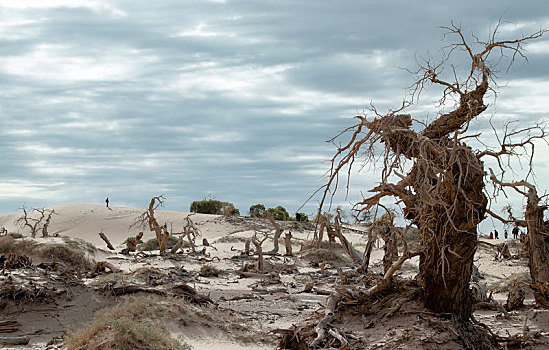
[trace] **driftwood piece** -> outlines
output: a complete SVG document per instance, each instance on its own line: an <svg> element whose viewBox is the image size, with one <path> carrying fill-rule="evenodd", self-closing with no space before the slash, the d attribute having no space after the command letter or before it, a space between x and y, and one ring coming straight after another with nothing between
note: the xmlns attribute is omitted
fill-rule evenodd
<svg viewBox="0 0 549 350"><path fill-rule="evenodd" d="M172 248L170 251L170 254L174 254L183 246L184 242L185 235L181 235L178 241Z"/></svg>
<svg viewBox="0 0 549 350"><path fill-rule="evenodd" d="M335 235L340 241L340 242L347 253L353 260L362 265L362 255L358 252L356 251L352 245L344 236L341 229L341 220L338 212L334 220L335 234Z"/></svg>
<svg viewBox="0 0 549 350"><path fill-rule="evenodd" d="M106 244L108 249L113 250L115 250L111 243L107 237L103 232L100 232L99 235L101 238Z"/></svg>
<svg viewBox="0 0 549 350"><path fill-rule="evenodd" d="M505 242L503 243L501 243L496 246L497 252L496 259L502 259L500 258L507 259L511 259L512 256L510 252L508 244Z"/></svg>
<svg viewBox="0 0 549 350"><path fill-rule="evenodd" d="M131 252L135 252L137 248L137 246L140 242L143 236L143 232L139 232L133 240L129 240L129 238L126 242L126 245L129 251Z"/></svg>
<svg viewBox="0 0 549 350"><path fill-rule="evenodd" d="M509 314L505 307L494 300L491 301L482 302L478 302L473 305L473 310L486 309L494 310L497 311L501 312L504 316L505 319L509 319Z"/></svg>
<svg viewBox="0 0 549 350"><path fill-rule="evenodd" d="M247 239L245 242L245 247L243 253L242 251L242 255L249 255L250 253L250 246L252 241L251 239Z"/></svg>
<svg viewBox="0 0 549 350"><path fill-rule="evenodd" d="M291 256L293 255L292 251L292 247L291 240L292 236L291 232L287 232L289 233L285 233L285 237L284 241L285 241L286 256Z"/></svg>
<svg viewBox="0 0 549 350"><path fill-rule="evenodd" d="M116 296L138 293L139 292L150 293L165 296L176 296L183 297L189 301L200 304L209 303L214 303L209 297L197 293L195 289L184 283L168 287L170 288L153 287L137 285L119 285L109 286L105 289Z"/></svg>
<svg viewBox="0 0 549 350"><path fill-rule="evenodd" d="M505 306L505 310L511 311L519 308L523 306L524 306L525 294L525 290L515 285L509 292Z"/></svg>
<svg viewBox="0 0 549 350"><path fill-rule="evenodd" d="M5 320L0 320L0 332L5 333L14 332L18 330L18 328L22 325L15 319L7 319Z"/></svg>
<svg viewBox="0 0 549 350"><path fill-rule="evenodd" d="M0 336L0 344L5 345L25 345L29 343L30 338L26 336L20 336L8 337Z"/></svg>
<svg viewBox="0 0 549 350"><path fill-rule="evenodd" d="M273 255L278 253L279 247L279 243L278 241L283 232L283 231L277 223L272 215L269 211L264 211L263 216L263 217L268 219L270 221L274 228L276 232L275 233L274 240L273 238L274 248L270 251L268 253L269 255Z"/></svg>
<svg viewBox="0 0 549 350"><path fill-rule="evenodd" d="M252 243L253 243L256 249L258 255L257 266L257 270L261 272L264 268L264 262L262 248L261 246L265 241L268 237L268 235L264 233L263 232L264 238L260 241L257 240L257 232L258 234L257 230L252 239Z"/></svg>
<svg viewBox="0 0 549 350"><path fill-rule="evenodd" d="M98 273L107 272L107 269L111 272L113 273L122 271L111 264L105 261L99 261L101 262L97 262L94 267L94 273Z"/></svg>

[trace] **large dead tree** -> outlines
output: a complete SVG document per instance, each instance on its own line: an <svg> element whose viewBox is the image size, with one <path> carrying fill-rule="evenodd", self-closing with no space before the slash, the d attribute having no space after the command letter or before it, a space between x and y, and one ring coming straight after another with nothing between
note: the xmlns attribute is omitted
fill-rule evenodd
<svg viewBox="0 0 549 350"><path fill-rule="evenodd" d="M41 231L43 237L48 237L48 228L51 222L52 217L55 213L54 209L37 208L33 208L29 213L24 205L21 209L23 212L22 216L16 220L16 224L23 228L27 227L30 229L32 238L35 238L37 232ZM37 213L38 218L32 217L33 213Z"/></svg>
<svg viewBox="0 0 549 350"><path fill-rule="evenodd" d="M451 111L442 113L429 123L419 122L404 111L411 103L403 103L400 108L381 115L372 104L373 117L357 116L358 124L347 129L331 141L337 148L319 209L319 214L325 202L337 189L340 173L346 173L344 177L349 177L355 160L362 160L382 168L379 185L369 191L374 194L355 205L357 215L378 205L385 197L394 197L403 208L404 217L418 228L421 246L420 265L420 277L424 291L425 306L435 312L456 314L461 320L469 320L472 312L472 300L469 288L473 259L477 245L477 226L485 217L487 202L484 179L485 175L484 165L481 159L482 154L476 153L465 141L472 136L467 134L471 121L487 109L484 99L494 79L490 58L510 53L510 64L517 56L522 58L522 46L525 41L539 37L545 32L540 30L532 35L515 40L496 41L497 28L486 42L477 41L473 46L469 44L460 28L452 24L446 31L457 40L447 47L446 53L439 63L428 57L415 73L418 77L412 92L412 102L416 101L420 93L429 85L440 86L443 90L440 104L443 109ZM470 65L464 73L450 62L457 53L464 54ZM343 134L347 137L344 142L336 143ZM381 156L376 150L382 148ZM453 107L449 106L455 100Z"/></svg>

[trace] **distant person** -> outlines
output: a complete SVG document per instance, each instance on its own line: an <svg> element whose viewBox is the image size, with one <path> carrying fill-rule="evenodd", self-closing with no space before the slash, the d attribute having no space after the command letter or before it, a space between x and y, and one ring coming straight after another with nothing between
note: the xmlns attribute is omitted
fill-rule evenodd
<svg viewBox="0 0 549 350"><path fill-rule="evenodd" d="M508 234L507 230L504 230L504 238L507 239L508 238Z"/></svg>
<svg viewBox="0 0 549 350"><path fill-rule="evenodd" d="M296 213L296 220L297 222L301 222L301 214L300 213Z"/></svg>
<svg viewBox="0 0 549 350"><path fill-rule="evenodd" d="M518 238L519 230L517 226L515 226L512 231L513 238L516 239Z"/></svg>
<svg viewBox="0 0 549 350"><path fill-rule="evenodd" d="M107 197L105 201L106 202L106 206L108 209L109 205L109 198Z"/></svg>
<svg viewBox="0 0 549 350"><path fill-rule="evenodd" d="M494 230L494 233L495 239L499 239L499 234L497 230Z"/></svg>
<svg viewBox="0 0 549 350"><path fill-rule="evenodd" d="M494 238L493 233L494 232L490 232L489 237L489 239L493 239Z"/></svg>

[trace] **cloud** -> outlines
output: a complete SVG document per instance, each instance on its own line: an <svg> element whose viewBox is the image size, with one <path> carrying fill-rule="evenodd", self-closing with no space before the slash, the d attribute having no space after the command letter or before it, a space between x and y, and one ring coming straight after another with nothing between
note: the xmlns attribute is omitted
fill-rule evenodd
<svg viewBox="0 0 549 350"><path fill-rule="evenodd" d="M337 3L313 1L284 2L214 1L192 2L108 1L90 0L14 1L0 1L0 89L0 150L6 167L0 175L0 211L11 211L25 201L45 206L73 202L103 203L106 194L116 202L137 206L145 206L150 196L164 191L169 198L168 207L186 210L192 200L203 198L209 192L224 200L230 200L242 208L262 201L266 206L288 205L290 211L301 205L324 181L324 176L335 148L324 142L355 122L351 117L364 113L371 100L383 111L400 104L414 78L398 67L415 68L417 59L428 51L439 56L443 31L437 28L461 17L465 33L476 32L482 40L500 16L492 11L496 2L467 1L443 4L432 0L410 7L406 1L368 3L344 0ZM542 40L528 44L529 63L518 62L506 75L500 72L502 84L496 106L490 109L495 121L507 118L536 122L547 108L544 97L549 74L546 43ZM505 19L512 23L501 27L503 37L527 32L546 22L547 5L526 6L512 1L499 1L497 6L508 9ZM423 94L422 104L409 109L420 120L436 117L439 91L431 88ZM377 181L377 173L368 168L353 177L349 199L357 199ZM475 130L490 131L486 116L475 122ZM316 203L314 199L305 209L312 212Z"/></svg>

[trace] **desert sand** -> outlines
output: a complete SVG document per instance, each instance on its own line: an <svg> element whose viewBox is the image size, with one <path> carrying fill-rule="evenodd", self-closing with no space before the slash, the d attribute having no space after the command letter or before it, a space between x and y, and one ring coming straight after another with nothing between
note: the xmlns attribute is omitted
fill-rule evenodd
<svg viewBox="0 0 549 350"><path fill-rule="evenodd" d="M259 229L274 231L268 220L245 217L226 217L217 215L193 214L191 218L202 235L196 239L198 253L192 253L188 246L175 254L159 255L157 251L139 251L124 255L119 252L126 247L123 241L143 230L145 242L156 235L147 229L129 228L145 209L76 204L55 207L48 237L29 238L29 230L16 225L15 221L22 213L0 216L0 227L5 227L7 232L25 236L12 240L24 246L35 244L42 246L61 244L79 248L92 265L103 260L121 272L114 273L78 273L69 285L66 279L61 282L36 267L45 256L31 255L32 266L26 269L4 270L0 282L5 284L18 278L27 281L34 278L40 286L40 278L46 278L51 289L59 288L45 297L20 299L4 294L0 304L3 319L16 319L20 325L18 331L0 336L27 336L29 344L7 347L17 349L65 348L64 340L67 335L91 321L95 313L115 306L128 296L114 296L110 292L118 285L132 283L152 288L155 278L165 287L170 277L176 283L184 282L212 300L220 321L214 325L193 321L192 317L185 321L183 316L175 311L164 324L173 338L179 339L195 349L277 349L277 330L286 329L324 311L327 296L338 283L338 272L330 266L323 273L314 257L307 256L307 250L300 252L304 243L312 238L315 226L309 223L279 222L283 229L293 233L293 256L283 256L284 248L282 239L279 255L266 256L266 264L273 275L269 278L251 273L247 277L241 274L244 265L254 263L256 257L240 255L245 243ZM475 312L475 318L490 327L494 333L504 336L521 333L526 317L529 330L539 330L542 337L528 344L528 348L539 349L548 348L549 312L535 308L532 293L526 288L525 308L509 312L508 319L498 310L480 310ZM474 260L482 279L497 302L505 303L510 285L515 282L526 283L528 279L527 261L523 259L495 260L495 250L480 245ZM406 340L403 334L415 327L416 318L395 326L389 319L376 321L373 332L350 331L350 339L367 336L368 348L455 348L427 338L421 340L421 347ZM189 212L157 210L156 217L160 224L166 223L171 233L182 232ZM339 265L345 274L355 273L351 262L339 245L327 243L327 250L334 253ZM366 240L359 227L351 228L344 231L346 237L359 251L363 251ZM383 244L380 240L374 248L370 262L372 273L382 272ZM406 262L397 274L402 279L413 280L418 270L418 257ZM200 276L201 268L207 264L220 270L218 276ZM98 232L103 232L115 247L114 251L108 250ZM263 251L269 251L273 246L272 237L263 244ZM516 241L508 239L513 255L519 247ZM239 327L228 327L223 324L227 317ZM206 246L202 245L204 238L210 243ZM314 280L314 288L306 288ZM500 243L505 240L501 239L490 243Z"/></svg>

